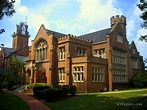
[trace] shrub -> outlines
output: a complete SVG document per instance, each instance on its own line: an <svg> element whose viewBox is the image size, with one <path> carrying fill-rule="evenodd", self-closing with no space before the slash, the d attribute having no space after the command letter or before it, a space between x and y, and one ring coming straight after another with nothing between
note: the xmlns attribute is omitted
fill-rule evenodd
<svg viewBox="0 0 147 110"><path fill-rule="evenodd" d="M52 101L57 99L57 92L55 88L50 88L52 89L46 89L44 93L45 97L45 100L48 101Z"/></svg>
<svg viewBox="0 0 147 110"><path fill-rule="evenodd" d="M67 96L68 93L69 95L69 85L63 85L64 86L61 86L62 91L63 89L63 96Z"/></svg>
<svg viewBox="0 0 147 110"><path fill-rule="evenodd" d="M61 85L55 85L54 88L61 88Z"/></svg>
<svg viewBox="0 0 147 110"><path fill-rule="evenodd" d="M34 84L33 84L29 87L32 88L33 86L33 92L36 97L37 97L39 92L36 91L43 91L43 90L51 88L51 85L44 83L36 83ZM39 95L40 95L40 94L39 93Z"/></svg>
<svg viewBox="0 0 147 110"><path fill-rule="evenodd" d="M70 85L69 87L69 91L72 96L74 96L76 94L77 90L76 86L74 85Z"/></svg>
<svg viewBox="0 0 147 110"><path fill-rule="evenodd" d="M3 86L4 85L0 84L0 92L3 91Z"/></svg>
<svg viewBox="0 0 147 110"><path fill-rule="evenodd" d="M43 83L31 83L33 84L29 84L29 88L33 88L35 86L50 86L51 89L52 87L52 85L51 84Z"/></svg>
<svg viewBox="0 0 147 110"><path fill-rule="evenodd" d="M64 94L64 93L63 89L59 88L56 88L56 94L57 92L56 99L58 99L63 98Z"/></svg>
<svg viewBox="0 0 147 110"><path fill-rule="evenodd" d="M9 82L8 81L7 85L6 85L8 90L14 90L15 88L14 89L15 85L15 82L13 81Z"/></svg>
<svg viewBox="0 0 147 110"><path fill-rule="evenodd" d="M143 74L141 73L136 75L131 79L130 83L132 87L140 88L145 87L147 87L147 74Z"/></svg>
<svg viewBox="0 0 147 110"><path fill-rule="evenodd" d="M44 94L45 90L38 90L36 96L37 94L37 98L42 99L46 98L45 97Z"/></svg>

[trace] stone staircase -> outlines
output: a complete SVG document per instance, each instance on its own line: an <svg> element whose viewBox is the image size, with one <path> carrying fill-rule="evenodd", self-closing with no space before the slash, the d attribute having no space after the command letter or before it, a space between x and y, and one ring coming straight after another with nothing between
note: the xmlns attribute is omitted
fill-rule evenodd
<svg viewBox="0 0 147 110"><path fill-rule="evenodd" d="M23 92L27 90L29 85L27 84L21 86L16 89L14 90L18 92Z"/></svg>

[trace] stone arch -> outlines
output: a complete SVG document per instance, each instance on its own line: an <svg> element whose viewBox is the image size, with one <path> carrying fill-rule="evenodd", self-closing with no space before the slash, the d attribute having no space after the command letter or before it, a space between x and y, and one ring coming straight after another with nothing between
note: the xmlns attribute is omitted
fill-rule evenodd
<svg viewBox="0 0 147 110"><path fill-rule="evenodd" d="M47 60L48 46L48 44L46 40L44 39L39 39L35 44L34 46L35 50L34 48L35 52L35 60L38 61L42 61Z"/></svg>

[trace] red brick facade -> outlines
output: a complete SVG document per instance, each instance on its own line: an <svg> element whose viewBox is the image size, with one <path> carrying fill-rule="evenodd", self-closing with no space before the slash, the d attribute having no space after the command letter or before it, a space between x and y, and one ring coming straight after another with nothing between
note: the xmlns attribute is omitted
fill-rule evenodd
<svg viewBox="0 0 147 110"><path fill-rule="evenodd" d="M80 36L68 35L63 34L46 29L43 25L41 26L29 49L29 59L26 63L24 72L23 73L23 83L36 83L38 82L43 83L47 83L55 85L59 84L60 85L65 85L72 84L77 86L78 92L95 92L106 89L108 90L112 90L116 88L122 88L127 87L129 81L134 74L144 71L143 57L139 55L139 53L136 48L134 41L129 45L126 35L126 19L123 15L122 17L117 16L110 19L111 24L110 28ZM24 39L25 43L29 41L21 35L21 39ZM13 41L13 48L20 48L15 46Z"/></svg>

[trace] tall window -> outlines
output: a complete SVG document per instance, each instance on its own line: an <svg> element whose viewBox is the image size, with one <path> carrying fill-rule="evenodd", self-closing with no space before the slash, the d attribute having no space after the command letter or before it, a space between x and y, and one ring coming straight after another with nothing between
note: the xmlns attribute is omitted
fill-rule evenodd
<svg viewBox="0 0 147 110"><path fill-rule="evenodd" d="M84 82L84 67L82 66L75 66L77 67L73 67L73 81L76 82Z"/></svg>
<svg viewBox="0 0 147 110"><path fill-rule="evenodd" d="M59 82L65 82L65 69L63 68L59 68L58 70Z"/></svg>
<svg viewBox="0 0 147 110"><path fill-rule="evenodd" d="M138 60L134 58L132 60L132 68L138 69Z"/></svg>
<svg viewBox="0 0 147 110"><path fill-rule="evenodd" d="M59 60L65 60L65 45L64 47L60 47L59 50Z"/></svg>
<svg viewBox="0 0 147 110"><path fill-rule="evenodd" d="M45 40L41 40L37 43L36 48L36 56L35 54L36 58L36 61L43 61L47 60L47 52L48 48L47 43Z"/></svg>
<svg viewBox="0 0 147 110"><path fill-rule="evenodd" d="M92 67L92 82L104 82L104 67Z"/></svg>
<svg viewBox="0 0 147 110"><path fill-rule="evenodd" d="M77 56L82 56L86 55L87 52L86 49L83 48L77 47Z"/></svg>
<svg viewBox="0 0 147 110"><path fill-rule="evenodd" d="M117 35L117 41L121 43L123 43L123 36L119 35Z"/></svg>
<svg viewBox="0 0 147 110"><path fill-rule="evenodd" d="M106 58L106 55L105 48L101 49L94 50L93 56L102 58Z"/></svg>
<svg viewBox="0 0 147 110"><path fill-rule="evenodd" d="M126 52L124 52L120 50L113 49L113 53L112 58L113 63L112 67L113 71L112 70L113 74L113 82L122 83L123 82L127 82L127 57Z"/></svg>

